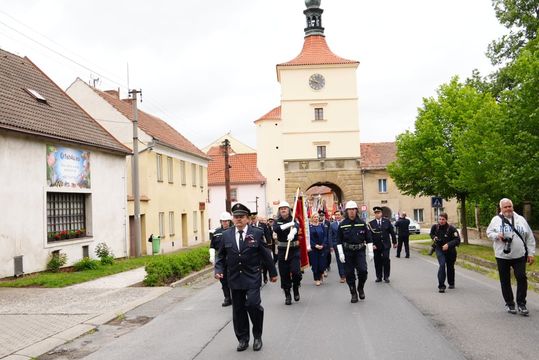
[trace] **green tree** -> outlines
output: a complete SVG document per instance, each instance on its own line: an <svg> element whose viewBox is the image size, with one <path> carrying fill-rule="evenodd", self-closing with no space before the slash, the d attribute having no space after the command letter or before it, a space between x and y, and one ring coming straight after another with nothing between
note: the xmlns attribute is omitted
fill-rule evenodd
<svg viewBox="0 0 539 360"><path fill-rule="evenodd" d="M492 117L497 111L497 105L489 93L481 93L472 86L461 84L456 76L447 84L441 85L437 92L437 97L423 98L423 107L419 109L414 132L407 131L397 137L397 160L388 166L389 173L402 193L415 196L441 196L446 199L456 198L460 206L460 220L464 243L468 243L466 219L466 202L469 196L475 196L479 188L474 182L478 174L467 172L465 167L470 163L477 162L478 158L466 158L468 151L463 138L468 133L478 130L474 125L484 122L486 117Z"/></svg>

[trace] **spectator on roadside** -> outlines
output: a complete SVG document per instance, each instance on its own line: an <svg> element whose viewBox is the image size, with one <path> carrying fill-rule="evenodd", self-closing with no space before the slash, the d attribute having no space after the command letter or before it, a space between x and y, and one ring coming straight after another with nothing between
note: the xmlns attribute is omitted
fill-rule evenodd
<svg viewBox="0 0 539 360"><path fill-rule="evenodd" d="M518 308L519 313L524 316L528 316L529 312L526 306L527 286L526 267L526 263L533 264L535 252L535 239L532 231L525 218L517 214L513 209L513 204L510 199L504 198L499 202L500 213L492 219L487 229L487 236L492 240L498 269L502 293L505 303L505 307L506 311L512 314L516 314ZM511 267L517 282L516 300L517 308L515 308L514 296L511 286Z"/></svg>
<svg viewBox="0 0 539 360"><path fill-rule="evenodd" d="M410 257L409 244L409 230L410 220L406 218L406 212L401 212L399 219L395 223L395 227L397 231L397 237L398 241L396 258L400 258L400 256L403 244L405 249L406 255L405 257L408 258Z"/></svg>
<svg viewBox="0 0 539 360"><path fill-rule="evenodd" d="M438 217L438 223L432 226L430 232L430 236L434 243L433 245L435 250L439 265L437 277L438 277L438 290L440 293L444 293L446 289L445 283L447 275L447 281L450 289L454 289L455 285L455 270L454 266L456 261L457 255L456 247L460 244L460 237L456 228L447 222L448 218L447 213L441 213Z"/></svg>

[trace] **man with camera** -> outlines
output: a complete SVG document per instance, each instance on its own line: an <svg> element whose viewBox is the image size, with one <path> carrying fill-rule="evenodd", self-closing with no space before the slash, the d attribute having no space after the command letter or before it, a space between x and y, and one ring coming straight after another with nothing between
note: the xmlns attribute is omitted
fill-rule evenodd
<svg viewBox="0 0 539 360"><path fill-rule="evenodd" d="M437 275L438 279L438 290L440 293L444 293L446 288L445 284L446 278L450 289L455 288L455 270L454 266L456 261L457 255L456 247L460 244L460 239L459 234L456 228L447 222L448 218L447 213L440 213L438 219L438 223L432 226L430 232L430 236L433 241L432 247L436 254L439 263L439 267Z"/></svg>
<svg viewBox="0 0 539 360"><path fill-rule="evenodd" d="M511 267L513 269L517 284L516 300L518 311L522 316L528 316L529 312L526 306L527 286L526 267L526 263L532 264L534 262L535 248L535 239L532 231L524 217L517 214L513 209L513 204L510 199L504 198L499 202L500 213L492 219L487 229L487 236L492 240L496 258L503 297L506 303L505 307L506 311L512 314L516 314L517 310L515 307L514 297L511 285Z"/></svg>

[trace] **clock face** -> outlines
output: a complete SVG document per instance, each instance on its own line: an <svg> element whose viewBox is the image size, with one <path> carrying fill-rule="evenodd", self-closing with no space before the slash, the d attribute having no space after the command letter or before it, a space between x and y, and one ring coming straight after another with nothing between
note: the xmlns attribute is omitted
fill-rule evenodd
<svg viewBox="0 0 539 360"><path fill-rule="evenodd" d="M311 88L315 90L319 90L323 88L325 84L325 80L323 76L320 74L316 73L312 75L311 75L309 79L309 84Z"/></svg>

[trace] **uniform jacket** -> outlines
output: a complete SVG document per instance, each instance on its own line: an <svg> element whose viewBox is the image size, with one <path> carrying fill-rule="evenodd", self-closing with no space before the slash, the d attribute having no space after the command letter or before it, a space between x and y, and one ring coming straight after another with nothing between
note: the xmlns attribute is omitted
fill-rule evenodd
<svg viewBox="0 0 539 360"><path fill-rule="evenodd" d="M395 227L399 236L409 236L409 230L410 220L406 218L399 218L395 223Z"/></svg>
<svg viewBox="0 0 539 360"><path fill-rule="evenodd" d="M343 245L344 243L355 244L372 243L371 235L367 228L366 223L357 216L354 220L350 220L348 217L341 221L338 228L337 235L337 245Z"/></svg>
<svg viewBox="0 0 539 360"><path fill-rule="evenodd" d="M328 238L329 246L333 247L337 245L337 234L339 226L342 221L343 220L339 221L340 222L335 221L330 224Z"/></svg>
<svg viewBox="0 0 539 360"><path fill-rule="evenodd" d="M502 224L502 220L499 216L495 216L491 221L487 229L487 235L493 242L493 246L495 253L495 257L505 259L513 259L523 257L525 254L524 242L520 238L511 228L508 224ZM535 252L535 239L531 229L525 218L513 212L513 225L523 238L526 243L528 251L528 256L534 256ZM500 232L503 232L504 236L512 238L511 251L509 254L504 254L503 250L505 243L501 241L496 241ZM511 220L507 220L511 223Z"/></svg>
<svg viewBox="0 0 539 360"><path fill-rule="evenodd" d="M273 227L273 231L277 234L278 240L278 242L287 242L287 238L289 233L290 233L291 228L285 230L281 230L280 226L289 222L292 221L292 216L290 216L286 219L279 217L274 223ZM292 241L298 241L299 225L296 221L294 226L298 231ZM278 245L277 243L278 247L283 247Z"/></svg>
<svg viewBox="0 0 539 360"><path fill-rule="evenodd" d="M310 244L312 251L321 251L325 252L328 250L329 246L327 228L322 224L316 225L309 224ZM321 250L316 249L314 245L322 245L324 248Z"/></svg>
<svg viewBox="0 0 539 360"><path fill-rule="evenodd" d="M431 228L430 232L430 236L434 241L434 237L438 237L438 241L435 244L436 246L441 248L443 245L448 244L448 251L455 251L455 249L460 243L460 237L458 232L456 228L449 224L442 226L438 224L434 224Z"/></svg>
<svg viewBox="0 0 539 360"><path fill-rule="evenodd" d="M222 235L225 230L223 227L218 227L220 228L215 229L212 235L211 234L210 248L212 248L218 250L219 250L222 240Z"/></svg>
<svg viewBox="0 0 539 360"><path fill-rule="evenodd" d="M369 222L369 228L372 237L373 243L377 248L377 250L386 249L391 248L391 243L397 244L396 237L393 225L390 223L389 219L382 217L381 220L381 226L378 225L377 219L374 219Z"/></svg>
<svg viewBox="0 0 539 360"><path fill-rule="evenodd" d="M265 246L264 235L263 231L258 228L249 225L244 236L243 245L238 249L235 236L235 227L228 229L223 232L221 246L216 257L215 270L215 274L223 273L224 271L228 271L228 284L231 289L252 289L260 287L261 283L261 264L263 263L269 271L271 277L277 276L277 272L273 260L269 251Z"/></svg>
<svg viewBox="0 0 539 360"><path fill-rule="evenodd" d="M257 223L252 225L257 228L258 228L263 231L264 235L264 240L266 244L266 247L269 247L272 243L273 242L272 235L272 231L269 225L264 223L257 222Z"/></svg>

